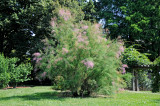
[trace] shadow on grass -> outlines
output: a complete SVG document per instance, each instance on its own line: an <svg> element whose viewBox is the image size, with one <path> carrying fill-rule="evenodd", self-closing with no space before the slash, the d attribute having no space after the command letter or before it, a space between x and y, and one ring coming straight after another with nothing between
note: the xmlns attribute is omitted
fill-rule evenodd
<svg viewBox="0 0 160 106"><path fill-rule="evenodd" d="M83 98L81 97L73 97L71 93L72 92L60 92L55 91L51 92L46 92L36 93L28 95L13 96L8 97L4 97L0 98L0 101L14 100L19 99L26 101L27 100L34 100L36 101L48 99L49 100L55 100L64 101L68 98ZM96 97L100 98L99 97L103 98L107 98L110 99L114 97L110 97L96 96L88 96L86 97L82 97L85 98L98 98Z"/></svg>
<svg viewBox="0 0 160 106"><path fill-rule="evenodd" d="M160 104L160 98L158 99L154 99L153 102L156 103Z"/></svg>
<svg viewBox="0 0 160 106"><path fill-rule="evenodd" d="M42 99L56 100L63 101L69 97L72 97L70 96L64 96L63 93L59 92L43 92L41 93L36 93L29 95L16 96L4 97L0 98L0 101L5 100L9 100L14 99L17 100L15 99L29 100L44 100Z"/></svg>

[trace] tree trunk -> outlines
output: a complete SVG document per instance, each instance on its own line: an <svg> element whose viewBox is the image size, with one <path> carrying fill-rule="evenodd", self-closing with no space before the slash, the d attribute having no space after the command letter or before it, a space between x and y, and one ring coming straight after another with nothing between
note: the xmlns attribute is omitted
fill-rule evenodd
<svg viewBox="0 0 160 106"><path fill-rule="evenodd" d="M72 93L74 97L78 97L79 96L77 92L72 92Z"/></svg>
<svg viewBox="0 0 160 106"><path fill-rule="evenodd" d="M13 88L16 88L17 87L17 83L16 82L14 86L13 84Z"/></svg>
<svg viewBox="0 0 160 106"><path fill-rule="evenodd" d="M158 56L160 56L160 48L159 46L159 50L158 53L159 51Z"/></svg>
<svg viewBox="0 0 160 106"><path fill-rule="evenodd" d="M2 32L0 35L0 53L4 52L3 51L3 48L4 36Z"/></svg>

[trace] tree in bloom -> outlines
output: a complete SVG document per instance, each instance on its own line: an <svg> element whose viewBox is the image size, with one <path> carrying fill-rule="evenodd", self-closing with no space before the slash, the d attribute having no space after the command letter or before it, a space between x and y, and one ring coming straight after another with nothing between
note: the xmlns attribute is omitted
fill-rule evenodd
<svg viewBox="0 0 160 106"><path fill-rule="evenodd" d="M104 35L102 30L99 24L91 24L90 22L84 21L76 22L74 16L75 15L71 16L72 13L66 9L60 8L57 14L58 14L53 24L53 18L51 21L51 25L54 30L53 35L57 42L55 43L52 39L48 39L48 43L45 47L45 51L41 53L42 60L40 62L41 64L36 66L48 73L50 79L54 82L57 89L66 90L71 90L74 96L81 95L88 95L93 92L105 93L109 93L113 92L116 85L117 79L117 74L116 70L119 65L119 61L116 57L116 53L118 50L118 44L110 40L106 40L106 35ZM112 82L116 82L113 87ZM62 79L64 80L59 80L59 78ZM106 46L110 45L110 47Z"/></svg>

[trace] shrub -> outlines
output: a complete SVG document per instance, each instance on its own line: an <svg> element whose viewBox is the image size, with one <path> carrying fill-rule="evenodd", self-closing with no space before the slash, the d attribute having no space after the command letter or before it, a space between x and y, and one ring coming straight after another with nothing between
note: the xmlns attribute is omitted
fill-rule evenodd
<svg viewBox="0 0 160 106"><path fill-rule="evenodd" d="M28 78L28 75L31 74L32 67L30 63L25 63L27 64L21 63L21 64L17 66L14 64L17 64L13 62L13 63L10 64L11 68L10 66L10 71L9 72L11 76L10 81L11 85L12 84L15 88L19 82L22 82L30 80L30 78ZM11 61L9 62L14 61L13 59L12 61L13 57L11 60Z"/></svg>
<svg viewBox="0 0 160 106"><path fill-rule="evenodd" d="M132 78L132 74L130 73L126 73L121 76L124 81L124 88L131 89L131 86L132 82L131 84Z"/></svg>
<svg viewBox="0 0 160 106"><path fill-rule="evenodd" d="M146 71L148 70L144 71L139 71L138 75L139 85L141 90L151 90L152 81L151 80L149 77L149 73Z"/></svg>
<svg viewBox="0 0 160 106"><path fill-rule="evenodd" d="M119 60L116 56L116 52L118 51L118 46L116 42L106 39L106 35L102 31L100 24L92 24L86 21L82 21L77 23L75 22L73 17L68 9L61 8L57 10L58 17L52 18L51 24L53 27L53 39L46 39L42 41L45 43L45 50L41 52L41 56L37 58L43 58L37 63L37 67L47 72L47 76L55 83L55 88L63 90L71 90L74 96L79 96L88 95L93 92L97 92L105 94L112 94L115 90L118 77L116 69L118 68L119 64ZM112 82L115 82L114 86Z"/></svg>
<svg viewBox="0 0 160 106"><path fill-rule="evenodd" d="M4 88L10 83L11 84L15 87L16 87L17 83L22 82L29 80L30 79L26 77L31 73L32 67L30 63L25 63L27 64L22 63L18 65L17 66L17 62L20 60L17 58L5 58L3 54L0 54L0 85L3 89Z"/></svg>
<svg viewBox="0 0 160 106"><path fill-rule="evenodd" d="M9 64L9 60L7 58L6 60L3 54L1 55L0 53L0 88L4 88L7 87L8 82L9 84L10 78L10 74L8 72L9 66L8 68Z"/></svg>

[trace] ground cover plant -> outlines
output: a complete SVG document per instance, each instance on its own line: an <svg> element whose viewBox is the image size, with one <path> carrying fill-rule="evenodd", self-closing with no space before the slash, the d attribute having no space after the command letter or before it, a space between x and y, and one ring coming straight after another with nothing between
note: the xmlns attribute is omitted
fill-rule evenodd
<svg viewBox="0 0 160 106"><path fill-rule="evenodd" d="M102 97L89 97L83 98L77 97L79 98L68 97L64 96L66 97L61 96L59 92L54 90L49 86L40 86L38 87L21 88L13 89L9 89L5 90L1 89L0 92L0 106L63 106L104 106L108 105L106 106L159 106L160 102L160 94L156 93L152 93L148 91L144 92L138 92L126 91L118 93L113 96Z"/></svg>

